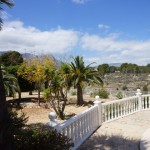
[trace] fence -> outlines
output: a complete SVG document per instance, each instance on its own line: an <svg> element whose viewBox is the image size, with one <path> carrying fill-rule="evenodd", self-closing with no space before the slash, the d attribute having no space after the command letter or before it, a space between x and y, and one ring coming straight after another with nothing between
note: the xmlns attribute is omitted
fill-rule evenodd
<svg viewBox="0 0 150 150"><path fill-rule="evenodd" d="M102 104L102 122L106 122L114 120L127 115L137 112L139 110L138 107L138 97L136 96L132 97L119 100L116 100L111 102L107 102Z"/></svg>
<svg viewBox="0 0 150 150"><path fill-rule="evenodd" d="M110 101L112 102L101 103L101 102L97 100L94 102L94 106L81 113L80 114L75 116L68 120L63 123L55 125L55 127L54 128L59 132L67 136L71 139L74 144L74 146L72 149L72 150L76 150L95 130L103 124L101 123L107 122L118 119L125 116L135 113L139 111L146 110L150 109L150 94L144 95L142 95L140 90L138 88L136 95L136 96L131 97L118 100Z"/></svg>
<svg viewBox="0 0 150 150"><path fill-rule="evenodd" d="M76 149L78 147L92 134L99 126L98 118L99 114L98 110L98 106L94 106L87 110L86 110L78 115L75 116L61 124L57 124L59 125L55 126L55 129L57 129L57 131L65 135L71 139L74 144L74 148L72 149Z"/></svg>

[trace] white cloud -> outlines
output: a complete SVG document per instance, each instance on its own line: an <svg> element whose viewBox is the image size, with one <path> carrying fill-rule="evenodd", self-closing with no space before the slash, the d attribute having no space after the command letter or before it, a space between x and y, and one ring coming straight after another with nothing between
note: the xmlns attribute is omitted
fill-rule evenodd
<svg viewBox="0 0 150 150"><path fill-rule="evenodd" d="M12 21L14 22L10 22L6 23L0 35L0 49L1 51L6 50L16 50L20 52L24 52L24 48L25 50L26 48L27 52L31 52L35 51L37 54L41 53L41 52L43 49L45 53L57 53L59 54L64 53L71 50L77 44L78 40L78 32L77 32L73 30L65 30L60 28L50 31L41 31L38 29L34 27L28 26L29 27L25 27L21 21Z"/></svg>
<svg viewBox="0 0 150 150"><path fill-rule="evenodd" d="M140 64L146 64L150 62L150 49L149 51L150 45L150 40L144 41L133 40L123 41L118 40L119 38L119 37L114 35L110 35L104 38L97 35L92 35L86 34L82 37L81 42L81 44L82 48L87 50L95 52L96 55L99 54L99 57L94 57L95 60L99 61L100 59L101 63L108 62L106 63L113 62L120 62L120 63L124 62L128 62ZM86 58L90 61L92 61L93 58L92 57L90 58Z"/></svg>
<svg viewBox="0 0 150 150"><path fill-rule="evenodd" d="M85 57L87 62L97 62L97 64L104 63L112 63L117 62L121 63L124 62L128 62L140 64L146 64L150 63L150 40L138 41L140 40L120 40L122 35L116 34L111 34L105 37L102 37L97 35L93 35L85 33L81 33L77 31L73 30L66 30L59 27L55 29L48 31L42 31L36 28L31 26L25 27L22 21L14 21L12 22L7 22L3 28L0 34L0 51L12 50L16 50L20 52L27 52L38 54L44 53L45 54L49 53L56 54L67 54L65 53L72 54L81 54Z"/></svg>
<svg viewBox="0 0 150 150"><path fill-rule="evenodd" d="M109 36L105 38L99 37L101 36L93 35L86 34L82 37L81 42L81 44L82 48L96 51L106 50L106 51L110 50L110 48L113 44L114 46L114 40L116 37L112 35L113 36Z"/></svg>
<svg viewBox="0 0 150 150"><path fill-rule="evenodd" d="M90 0L72 0L72 2L79 4L84 4Z"/></svg>
<svg viewBox="0 0 150 150"><path fill-rule="evenodd" d="M98 24L98 28L103 29L110 29L110 26L102 24Z"/></svg>

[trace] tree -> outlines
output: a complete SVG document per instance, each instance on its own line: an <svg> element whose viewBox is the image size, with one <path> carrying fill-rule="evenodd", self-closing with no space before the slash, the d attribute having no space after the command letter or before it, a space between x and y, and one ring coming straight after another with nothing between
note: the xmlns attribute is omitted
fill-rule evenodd
<svg viewBox="0 0 150 150"><path fill-rule="evenodd" d="M10 120L10 117L8 113L6 99L4 87L3 78L1 68L1 63L0 65L0 117L1 115L0 120L0 148L4 150L13 150L14 148L13 139L12 128ZM0 5L1 4L5 4L6 5L10 7L14 5L13 4L11 1L7 0L0 0ZM0 30L2 29L2 25L3 21L1 17L0 19ZM1 6L1 5L0 6L0 13L3 10Z"/></svg>
<svg viewBox="0 0 150 150"><path fill-rule="evenodd" d="M103 65L99 65L98 68L99 73L103 76L107 73L108 73L109 69L109 65L107 64L101 64Z"/></svg>
<svg viewBox="0 0 150 150"><path fill-rule="evenodd" d="M25 79L20 76L17 75L18 70L20 66L21 65L17 65L15 66L9 66L7 67L8 73L14 75L18 80L18 81L20 88L21 93L22 92L26 92L34 90L34 85L35 87L34 83L30 83L29 81Z"/></svg>
<svg viewBox="0 0 150 150"><path fill-rule="evenodd" d="M150 64L147 64L147 67L150 67Z"/></svg>
<svg viewBox="0 0 150 150"><path fill-rule="evenodd" d="M2 71L4 84L6 96L14 95L12 96L15 97L16 92L20 93L20 89L17 78L13 75L8 73L8 72L4 66L2 66Z"/></svg>
<svg viewBox="0 0 150 150"><path fill-rule="evenodd" d="M53 76L51 78L49 86L44 93L44 98L49 101L54 110L59 117L59 118L64 119L65 116L64 113L65 108L67 100L67 92L70 88L72 85L70 73L71 71L70 65L66 63L63 63L59 69L51 71L53 72Z"/></svg>
<svg viewBox="0 0 150 150"><path fill-rule="evenodd" d="M46 72L48 71L46 70L54 67L54 60L50 57L45 57L47 56L39 58L38 57L34 58L24 61L24 63L19 67L18 71L18 75L25 79L27 79L29 82L34 83L32 82L36 83L38 92L38 105L40 105L40 96L41 86L45 81L47 76Z"/></svg>
<svg viewBox="0 0 150 150"><path fill-rule="evenodd" d="M74 85L75 88L77 88L77 103L78 105L82 105L84 103L83 98L83 89L82 91L84 83L87 83L91 85L95 84L102 85L103 83L103 82L98 73L99 72L95 70L91 67L89 66L92 64L90 64L86 66L85 65L83 59L83 57L78 56L74 58L73 57L74 62L71 62L70 67L71 65L71 71L72 81Z"/></svg>
<svg viewBox="0 0 150 150"><path fill-rule="evenodd" d="M109 73L116 73L114 72L118 70L118 68L114 66L109 66Z"/></svg>
<svg viewBox="0 0 150 150"><path fill-rule="evenodd" d="M8 52L7 52L1 55L0 58L0 62L5 66L14 66L19 65L23 62L23 58L21 54L19 52L15 51L10 51Z"/></svg>
<svg viewBox="0 0 150 150"><path fill-rule="evenodd" d="M135 74L139 73L139 67L135 64L127 63L123 63L122 65L121 63L120 69L123 74L134 73Z"/></svg>

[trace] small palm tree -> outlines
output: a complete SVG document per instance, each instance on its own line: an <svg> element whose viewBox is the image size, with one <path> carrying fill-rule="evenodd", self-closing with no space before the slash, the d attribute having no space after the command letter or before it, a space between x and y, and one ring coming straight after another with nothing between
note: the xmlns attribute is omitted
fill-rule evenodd
<svg viewBox="0 0 150 150"><path fill-rule="evenodd" d="M17 78L13 75L8 73L8 72L4 66L0 67L2 68L3 79L5 91L6 96L8 96L13 95L11 96L15 97L17 91L19 94L20 90L19 84Z"/></svg>
<svg viewBox="0 0 150 150"><path fill-rule="evenodd" d="M98 72L91 67L89 66L94 63L92 63L86 66L85 65L83 59L83 57L78 56L72 59L75 61L73 63L72 61L70 65L71 67L72 80L74 85L77 89L77 103L78 105L82 105L84 103L83 98L83 89L82 91L83 85L84 83L88 83L88 84L92 85L96 84L101 85L103 84L103 82L98 73Z"/></svg>

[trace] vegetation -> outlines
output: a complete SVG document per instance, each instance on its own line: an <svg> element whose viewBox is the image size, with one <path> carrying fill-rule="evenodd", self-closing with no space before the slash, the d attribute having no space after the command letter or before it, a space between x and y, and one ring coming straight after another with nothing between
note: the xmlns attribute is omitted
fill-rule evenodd
<svg viewBox="0 0 150 150"><path fill-rule="evenodd" d="M3 81L4 81L5 92L6 96L11 96L15 97L16 92L20 93L21 92L20 89L17 78L13 75L8 73L8 72L4 66L2 66Z"/></svg>
<svg viewBox="0 0 150 150"><path fill-rule="evenodd" d="M148 91L148 85L144 85L142 91L146 93L147 95Z"/></svg>
<svg viewBox="0 0 150 150"><path fill-rule="evenodd" d="M122 88L122 90L128 90L128 88L125 84Z"/></svg>
<svg viewBox="0 0 150 150"><path fill-rule="evenodd" d="M116 96L118 99L122 99L123 97L123 95L121 91L119 91L116 95Z"/></svg>
<svg viewBox="0 0 150 150"><path fill-rule="evenodd" d="M13 140L13 136L11 128L12 128L11 124L10 119L7 108L6 99L5 93L3 80L1 68L1 62L0 64L0 117L1 115L0 120L0 148L4 150L9 149L9 150L13 150L14 148ZM13 6L13 3L11 1L7 0L0 0L0 13L1 13L3 9L2 10L2 6L3 4L9 6L9 7ZM0 18L0 30L2 29L2 25L3 21L1 17Z"/></svg>
<svg viewBox="0 0 150 150"><path fill-rule="evenodd" d="M92 64L90 64L86 66L85 65L83 59L83 57L79 56L76 57L72 59L75 60L70 64L71 68L71 75L73 84L76 89L77 87L77 103L78 105L82 105L84 103L83 98L83 87L86 82L88 84L91 85L97 84L101 86L103 83L103 82L98 73L99 72L95 70L91 67L89 66Z"/></svg>
<svg viewBox="0 0 150 150"><path fill-rule="evenodd" d="M122 63L124 64L121 64L120 69L121 72L125 74L126 73L131 73L135 74L139 73L139 69L138 65L129 63L130 64L126 63Z"/></svg>
<svg viewBox="0 0 150 150"><path fill-rule="evenodd" d="M107 73L109 72L109 65L107 64L101 64L103 65L99 65L97 69L98 69L98 70L101 75L102 76L103 76Z"/></svg>
<svg viewBox="0 0 150 150"><path fill-rule="evenodd" d="M48 100L58 116L62 119L65 117L64 112L67 100L67 91L70 89L71 85L70 68L69 64L63 63L59 69L53 71L53 75L50 82L48 89L44 92L44 96L46 100Z"/></svg>
<svg viewBox="0 0 150 150"><path fill-rule="evenodd" d="M97 95L101 98L107 99L109 97L109 93L104 89L106 88L100 88L98 91L91 94L91 98L92 97L98 96Z"/></svg>
<svg viewBox="0 0 150 150"><path fill-rule="evenodd" d="M104 98L104 99L108 98L109 94L104 88L101 88L99 91L98 96L99 94L100 98Z"/></svg>
<svg viewBox="0 0 150 150"><path fill-rule="evenodd" d="M71 94L73 96L77 95L77 92L76 91L72 91Z"/></svg>
<svg viewBox="0 0 150 150"><path fill-rule="evenodd" d="M27 130L22 130L20 133L15 136L15 148L18 150L34 150L32 149L38 150L42 150L40 149L47 150L70 150L70 149L73 145L70 139L65 136L61 134L56 132L57 131L44 131L37 129L25 129Z"/></svg>
<svg viewBox="0 0 150 150"><path fill-rule="evenodd" d="M15 111L12 111L11 107L9 110L10 119L11 125L12 123L12 128L13 134L18 134L16 133L20 132L20 129L21 131L23 127L25 127L28 120L28 117L23 113L22 112L20 116L17 115L19 114Z"/></svg>
<svg viewBox="0 0 150 150"><path fill-rule="evenodd" d="M50 57L42 57L40 58L33 58L29 60L25 61L24 62L19 68L18 71L18 75L32 83L36 83L38 91L38 103L40 106L40 93L42 84L46 81L47 77L48 76L50 75L48 71L46 70L49 70L54 67L54 60Z"/></svg>
<svg viewBox="0 0 150 150"><path fill-rule="evenodd" d="M98 70L101 75L104 75L109 73L113 73L117 71L119 71L123 74L132 74L130 73L134 74L145 73L150 73L150 68L148 63L146 66L138 66L137 64L127 63L122 63L120 67L112 66L107 65L109 64L102 64L97 67Z"/></svg>
<svg viewBox="0 0 150 150"><path fill-rule="evenodd" d="M41 149L48 150L48 149L55 150L61 150L61 149L65 150L69 150L73 145L73 144L70 139L63 135L57 132L52 130L42 129L36 128L38 129L33 128L29 128L26 124L26 123L28 119L25 114L21 114L19 117L18 114L14 111L10 111L9 110L10 120L12 124L12 129L14 137L14 146L16 150L34 150L32 149L41 150Z"/></svg>
<svg viewBox="0 0 150 150"><path fill-rule="evenodd" d="M14 75L18 80L18 81L20 88L21 92L26 92L34 90L35 84L33 81L32 83L30 82L26 79L21 77L20 75L19 77L17 73L20 66L21 65L17 65L15 66L7 66L6 68L8 72L8 73Z"/></svg>
<svg viewBox="0 0 150 150"><path fill-rule="evenodd" d="M3 64L5 66L12 66L21 65L19 64L23 63L23 58L21 54L19 52L15 51L11 51L7 52L3 54L0 56L0 60L1 64Z"/></svg>

